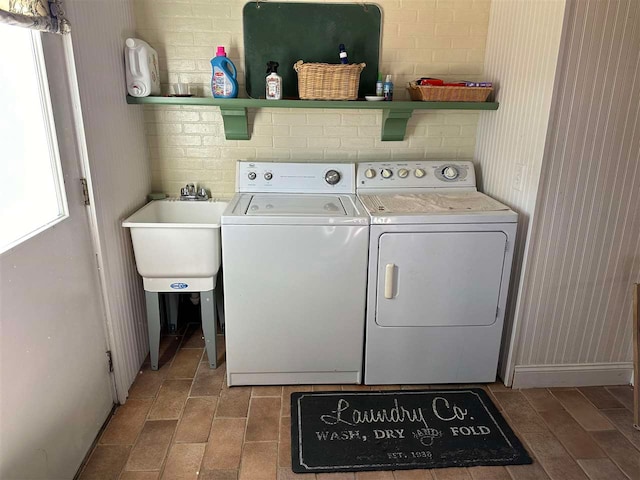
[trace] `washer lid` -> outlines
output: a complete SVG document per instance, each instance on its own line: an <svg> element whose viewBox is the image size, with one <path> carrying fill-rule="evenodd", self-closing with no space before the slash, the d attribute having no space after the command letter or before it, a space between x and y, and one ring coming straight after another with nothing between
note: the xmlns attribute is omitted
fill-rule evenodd
<svg viewBox="0 0 640 480"><path fill-rule="evenodd" d="M317 195L254 195L251 200L246 211L246 215L274 216L283 215L320 216L346 216L347 213L339 196Z"/></svg>

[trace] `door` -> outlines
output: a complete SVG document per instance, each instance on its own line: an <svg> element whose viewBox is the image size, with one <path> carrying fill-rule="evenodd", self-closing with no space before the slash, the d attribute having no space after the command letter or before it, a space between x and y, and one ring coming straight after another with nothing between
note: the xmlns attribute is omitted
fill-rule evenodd
<svg viewBox="0 0 640 480"><path fill-rule="evenodd" d="M491 325L496 321L498 301L500 290L507 237L503 232L458 231L453 232L385 233L379 239L378 273L376 306L377 310L376 323L383 327L451 327Z"/></svg>
<svg viewBox="0 0 640 480"><path fill-rule="evenodd" d="M59 36L43 35L43 43L68 206L67 218L0 255L0 380L1 402L0 429L2 436L0 447L0 478L41 479L72 479L113 405L114 393L106 355L107 348L103 308L88 218L87 208L84 204L80 179L82 175L77 149L63 45L67 40Z"/></svg>

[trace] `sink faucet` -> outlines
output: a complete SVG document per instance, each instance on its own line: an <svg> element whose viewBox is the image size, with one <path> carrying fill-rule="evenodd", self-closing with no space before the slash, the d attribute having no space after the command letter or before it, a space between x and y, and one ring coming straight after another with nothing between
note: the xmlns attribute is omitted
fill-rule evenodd
<svg viewBox="0 0 640 480"><path fill-rule="evenodd" d="M209 199L208 193L204 187L196 188L195 184L189 183L186 186L181 188L180 200L199 201L204 201Z"/></svg>

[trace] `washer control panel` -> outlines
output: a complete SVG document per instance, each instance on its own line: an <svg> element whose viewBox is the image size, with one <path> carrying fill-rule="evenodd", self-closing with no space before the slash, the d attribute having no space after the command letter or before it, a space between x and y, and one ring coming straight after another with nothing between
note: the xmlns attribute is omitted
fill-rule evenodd
<svg viewBox="0 0 640 480"><path fill-rule="evenodd" d="M357 164L357 190L376 189L432 188L450 188L454 187L472 189L476 187L475 173L473 163L469 161L453 161L445 160L437 161L425 161L387 162L365 162Z"/></svg>
<svg viewBox="0 0 640 480"><path fill-rule="evenodd" d="M262 193L266 192L283 193L334 193L351 194L355 193L355 163L295 163L273 162L260 162L238 161L237 166L236 188L238 192L251 192Z"/></svg>

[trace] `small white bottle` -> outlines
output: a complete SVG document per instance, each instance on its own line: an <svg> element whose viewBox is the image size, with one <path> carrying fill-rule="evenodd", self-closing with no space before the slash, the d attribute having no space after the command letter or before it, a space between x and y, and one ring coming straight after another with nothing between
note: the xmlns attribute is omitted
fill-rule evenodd
<svg viewBox="0 0 640 480"><path fill-rule="evenodd" d="M279 66L278 62L269 61L267 64L266 91L266 99L271 100L280 100L282 97L282 79L277 73L277 69Z"/></svg>

